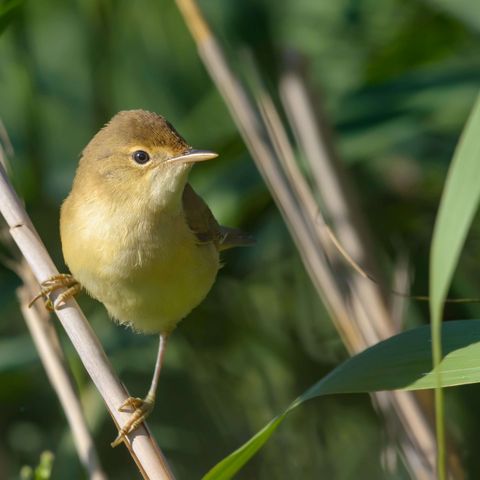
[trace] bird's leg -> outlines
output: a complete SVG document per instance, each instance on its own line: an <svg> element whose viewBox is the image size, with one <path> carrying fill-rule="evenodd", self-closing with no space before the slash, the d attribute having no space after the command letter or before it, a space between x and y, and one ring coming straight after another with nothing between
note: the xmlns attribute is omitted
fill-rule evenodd
<svg viewBox="0 0 480 480"><path fill-rule="evenodd" d="M135 397L130 397L117 409L120 411L133 410L133 412L128 420L120 430L116 438L111 444L112 447L116 447L124 440L127 435L135 430L148 416L152 412L155 402L157 388L165 350L168 336L167 334L160 334L159 346L153 378L147 396L143 399Z"/></svg>
<svg viewBox="0 0 480 480"><path fill-rule="evenodd" d="M40 292L31 300L28 306L30 308L33 304L36 301L40 298L44 298L45 306L49 311L53 311L63 302L71 298L75 295L80 292L81 288L80 284L75 279L71 274L58 274L52 276L42 283ZM54 303L50 300L49 293L61 288L66 288L66 290L57 297Z"/></svg>

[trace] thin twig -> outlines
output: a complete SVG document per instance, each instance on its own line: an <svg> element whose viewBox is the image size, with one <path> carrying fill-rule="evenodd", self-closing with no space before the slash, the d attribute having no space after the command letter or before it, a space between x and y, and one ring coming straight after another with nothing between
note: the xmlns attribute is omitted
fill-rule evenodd
<svg viewBox="0 0 480 480"><path fill-rule="evenodd" d="M0 144L4 147L6 156L11 157L9 156L13 156L14 152L13 146L9 137L8 133L2 120L0 118Z"/></svg>
<svg viewBox="0 0 480 480"><path fill-rule="evenodd" d="M91 327L74 299L70 299L60 308L55 311L57 315L86 369L104 400L108 409L117 427L122 425L129 419L129 414L117 410L128 397L128 393L116 376L111 365ZM0 166L0 210L8 225L10 233L32 271L36 279L40 284L58 272L28 216L21 202L9 181L3 166ZM125 443L144 478L153 479L174 479L173 475L162 453L147 428L143 424L136 431L129 435ZM53 302L62 291L51 293Z"/></svg>
<svg viewBox="0 0 480 480"><path fill-rule="evenodd" d="M321 196L328 221L333 227L341 243L349 253L354 263L364 265L379 278L378 270L370 253L373 249L367 235L362 213L354 196L342 164L335 155L328 130L322 122L318 121L313 108L313 99L309 97L302 78L292 64L280 79L280 89L281 97L291 124L312 172L317 189ZM374 327L378 341L389 337L397 332L386 308L386 300L377 284L365 282L359 277L351 276L351 283L368 315L370 324Z"/></svg>

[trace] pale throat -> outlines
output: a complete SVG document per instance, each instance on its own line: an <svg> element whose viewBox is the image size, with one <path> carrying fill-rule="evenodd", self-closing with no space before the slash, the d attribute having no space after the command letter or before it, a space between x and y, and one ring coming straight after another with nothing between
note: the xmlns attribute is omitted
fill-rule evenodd
<svg viewBox="0 0 480 480"><path fill-rule="evenodd" d="M188 179L188 175L191 169L191 165L185 164L173 165L153 171L150 180L151 197L152 205L155 209L160 209L164 211L168 211L174 213L182 211L182 202L183 192Z"/></svg>

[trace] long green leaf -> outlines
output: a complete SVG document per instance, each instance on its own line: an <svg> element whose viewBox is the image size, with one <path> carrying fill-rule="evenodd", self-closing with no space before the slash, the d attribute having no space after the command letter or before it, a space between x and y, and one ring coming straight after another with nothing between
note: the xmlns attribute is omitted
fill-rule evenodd
<svg viewBox="0 0 480 480"><path fill-rule="evenodd" d="M274 419L246 443L215 466L204 476L202 480L226 480L232 478L266 442L288 414L295 408L310 399L329 394L369 392L387 390L413 390L435 388L438 376L431 366L431 332L428 325L407 331L377 344L347 360L328 375L309 389L289 406L283 413ZM462 320L445 323L442 328L442 335L445 355L438 368L443 387L480 382L480 320Z"/></svg>
<svg viewBox="0 0 480 480"><path fill-rule="evenodd" d="M432 335L432 353L434 366L440 363L442 356L442 343L440 339L440 330L444 302L468 232L480 199L480 96L475 104L468 122L464 129L449 170L436 221L432 241L430 260L430 308ZM438 455L438 475L440 479L445 479L445 446L443 396L441 389L442 379L438 377L437 381L438 387L435 392L437 443Z"/></svg>
<svg viewBox="0 0 480 480"><path fill-rule="evenodd" d="M436 312L441 311L455 269L468 232L480 199L480 96L476 102L458 145L448 174L436 221L432 240L430 270L430 294L432 311Z"/></svg>

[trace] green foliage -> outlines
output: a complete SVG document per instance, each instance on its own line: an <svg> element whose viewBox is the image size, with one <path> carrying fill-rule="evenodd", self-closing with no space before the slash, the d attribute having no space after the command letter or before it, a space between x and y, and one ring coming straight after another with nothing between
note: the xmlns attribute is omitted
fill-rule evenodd
<svg viewBox="0 0 480 480"><path fill-rule="evenodd" d="M451 280L480 199L480 136L480 99L478 99L457 148L450 168L436 221L432 242L430 266L430 306L431 318L433 366L438 367L442 360L441 326L443 306ZM445 466L444 402L441 387L444 383L440 370L437 375L437 382L435 395L436 415L436 421L439 479L446 479Z"/></svg>
<svg viewBox="0 0 480 480"><path fill-rule="evenodd" d="M228 480L236 474L266 442L289 413L306 401L321 396L343 393L362 393L389 390L415 390L436 388L439 374L441 388L480 382L480 320L450 321L442 327L443 348L445 355L437 369L432 369L431 352L432 338L430 328L426 326L407 331L375 345L345 361L324 378L306 391L287 408L282 414L275 418L240 448L224 459L204 476L203 480Z"/></svg>
<svg viewBox="0 0 480 480"><path fill-rule="evenodd" d="M478 206L480 198L480 99L478 99L474 107L470 118L457 147L447 178L438 213L433 236L431 253L430 288L433 328L438 329L444 302L466 238Z"/></svg>

